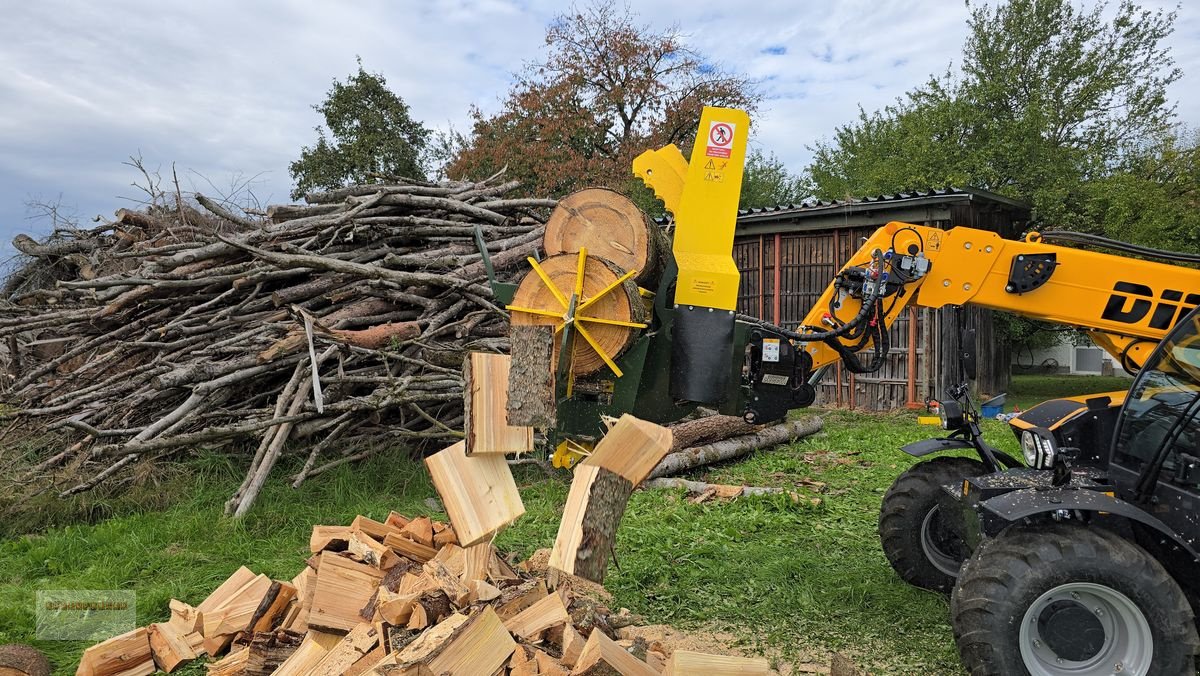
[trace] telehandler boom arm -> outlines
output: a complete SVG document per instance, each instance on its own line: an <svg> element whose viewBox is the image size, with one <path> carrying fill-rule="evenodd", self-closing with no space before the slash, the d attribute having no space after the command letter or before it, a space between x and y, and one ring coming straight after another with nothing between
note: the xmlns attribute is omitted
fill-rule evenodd
<svg viewBox="0 0 1200 676"><path fill-rule="evenodd" d="M815 370L843 358L855 366L854 353L869 348L879 352L879 342L886 342L886 329L909 304L933 308L974 305L1086 330L1092 341L1130 368L1138 368L1178 319L1200 303L1200 269L1050 244L1035 232L1022 241L1004 240L995 233L963 227L942 230L931 227L894 222L879 228L858 250L826 290L792 336L808 350ZM857 318L860 324L844 331ZM840 335L821 337L827 333L840 331Z"/></svg>

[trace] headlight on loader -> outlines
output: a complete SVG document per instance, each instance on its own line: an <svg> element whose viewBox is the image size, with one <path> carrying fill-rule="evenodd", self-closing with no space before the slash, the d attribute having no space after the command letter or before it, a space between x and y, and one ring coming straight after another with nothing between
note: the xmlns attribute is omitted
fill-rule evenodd
<svg viewBox="0 0 1200 676"><path fill-rule="evenodd" d="M941 419L941 427L945 430L957 430L964 426L964 418L962 408L957 402L951 401L944 402L938 402L939 415Z"/></svg>
<svg viewBox="0 0 1200 676"><path fill-rule="evenodd" d="M1022 454L1028 466L1038 469L1052 469L1057 452L1057 448L1052 433L1041 427L1026 430L1022 433L1021 440Z"/></svg>

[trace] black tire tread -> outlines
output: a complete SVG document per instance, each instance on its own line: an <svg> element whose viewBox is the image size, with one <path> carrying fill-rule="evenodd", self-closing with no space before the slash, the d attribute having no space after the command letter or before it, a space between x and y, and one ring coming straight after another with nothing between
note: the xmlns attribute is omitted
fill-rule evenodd
<svg viewBox="0 0 1200 676"><path fill-rule="evenodd" d="M891 566L902 579L915 586L948 594L955 584L955 578L946 575L932 566L921 551L919 541L914 545L914 533L919 538L920 524L928 510L928 500L942 490L942 486L986 473L985 467L981 461L969 458L941 456L918 463L899 476L884 496L879 516L878 531L882 548Z"/></svg>
<svg viewBox="0 0 1200 676"><path fill-rule="evenodd" d="M1080 569L1081 580L1105 583L1136 570L1140 598L1148 600L1146 606L1159 613L1160 622L1151 621L1152 630L1157 625L1162 634L1156 636L1153 674L1196 674L1196 657L1200 652L1200 644L1193 613L1179 585L1161 565L1141 547L1102 528L1063 523L1045 523L1012 528L982 545L962 570L951 600L952 625L962 662L972 676L1003 676L1026 673L1011 627L1018 623L1026 608L1020 608L1022 592L1048 573L1070 575L1071 569ZM1064 581L1060 580L1045 584L1046 590Z"/></svg>

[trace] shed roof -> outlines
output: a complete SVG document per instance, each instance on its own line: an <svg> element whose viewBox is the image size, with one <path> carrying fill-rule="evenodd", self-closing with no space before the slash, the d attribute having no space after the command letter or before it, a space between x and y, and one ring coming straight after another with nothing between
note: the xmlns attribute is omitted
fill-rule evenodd
<svg viewBox="0 0 1200 676"><path fill-rule="evenodd" d="M1012 212L1019 219L1029 219L1030 205L983 189L949 186L945 188L933 188L889 195L882 195L831 201L815 200L794 204L739 210L738 218L739 224L751 224L756 222L813 217L832 213L847 214L901 207L910 207L967 202L1001 207Z"/></svg>

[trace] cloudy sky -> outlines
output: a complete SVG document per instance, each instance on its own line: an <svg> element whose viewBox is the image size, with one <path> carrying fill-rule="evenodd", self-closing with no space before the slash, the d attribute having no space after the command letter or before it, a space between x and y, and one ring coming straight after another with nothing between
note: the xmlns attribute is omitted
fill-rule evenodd
<svg viewBox="0 0 1200 676"><path fill-rule="evenodd" d="M132 203L140 175L122 162L139 153L147 166L169 178L173 164L183 189L224 195L248 184L262 204L287 201L290 185L287 166L303 145L313 143L319 118L310 106L322 99L332 80L353 73L357 54L369 70L381 72L427 127L467 129L467 110L472 104L494 111L515 70L541 54L545 26L569 5L541 0L361 0L353 3L312 0L213 0L185 2L41 0L8 5L0 34L0 259L12 252L8 243L17 232L45 233L48 221L31 217L28 201L59 202L83 223ZM857 105L876 110L958 58L965 35L966 7L958 0L758 1L667 0L631 3L641 17L656 28L677 24L692 47L719 63L764 81L768 103L754 121L757 142L799 171L809 159L806 147L856 115ZM1172 90L1183 121L1200 126L1200 4L1190 0L1181 9L1170 47L1186 75ZM1146 8L1173 7L1169 0L1141 0Z"/></svg>

